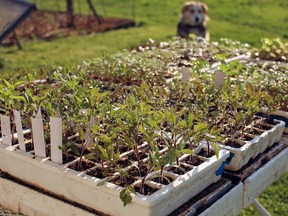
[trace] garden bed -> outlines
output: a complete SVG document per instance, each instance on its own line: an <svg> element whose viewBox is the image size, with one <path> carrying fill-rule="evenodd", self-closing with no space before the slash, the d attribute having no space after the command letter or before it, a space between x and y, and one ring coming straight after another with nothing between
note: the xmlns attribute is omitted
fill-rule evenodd
<svg viewBox="0 0 288 216"><path fill-rule="evenodd" d="M124 28L135 27L135 22L131 20L127 19L113 18L114 17L101 18L101 23L98 23L97 19L92 15L86 15L78 14L74 15L75 28L68 28L68 17L67 13L63 12L49 11L44 11L41 10L33 12L16 30L17 37L33 40L31 39L37 38L47 40L51 40L58 37L65 37L75 35L87 34L96 33L119 29ZM4 40L3 44L6 45L13 43L13 39L12 36Z"/></svg>

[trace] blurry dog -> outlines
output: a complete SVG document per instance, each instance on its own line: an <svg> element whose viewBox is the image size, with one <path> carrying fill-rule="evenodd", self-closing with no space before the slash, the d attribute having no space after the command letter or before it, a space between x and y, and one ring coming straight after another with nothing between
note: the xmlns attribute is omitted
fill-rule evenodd
<svg viewBox="0 0 288 216"><path fill-rule="evenodd" d="M189 34L194 34L198 37L202 37L208 41L210 36L207 27L207 22L209 21L208 12L208 6L204 3L191 1L193 2L188 2L183 5L182 11L180 15L180 20L177 27L177 35L180 37L185 38L189 38Z"/></svg>

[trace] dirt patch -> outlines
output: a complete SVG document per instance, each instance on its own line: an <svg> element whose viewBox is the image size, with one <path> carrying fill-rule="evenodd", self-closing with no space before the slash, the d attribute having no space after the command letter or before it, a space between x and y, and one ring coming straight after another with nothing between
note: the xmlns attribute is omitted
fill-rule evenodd
<svg viewBox="0 0 288 216"><path fill-rule="evenodd" d="M135 26L135 22L131 20L127 19L113 18L114 17L101 18L101 23L99 24L96 18L91 15L75 14L74 18L75 28L67 28L68 24L68 18L67 13L63 12L53 11L44 11L40 10L32 13L16 30L16 34L21 38L30 39L39 38L45 40L51 40L57 37L68 37L66 36L89 34L96 32L103 32L122 28L126 28ZM12 45L14 41L11 34L3 43L5 45Z"/></svg>

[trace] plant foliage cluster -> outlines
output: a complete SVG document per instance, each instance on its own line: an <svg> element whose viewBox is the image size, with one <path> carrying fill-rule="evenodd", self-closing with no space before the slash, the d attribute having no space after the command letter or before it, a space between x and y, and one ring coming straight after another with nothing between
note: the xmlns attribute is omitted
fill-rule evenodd
<svg viewBox="0 0 288 216"><path fill-rule="evenodd" d="M288 43L283 42L282 40L278 38L272 39L265 38L261 40L261 47L253 52L253 57L265 60L279 61L284 62L288 62Z"/></svg>
<svg viewBox="0 0 288 216"><path fill-rule="evenodd" d="M207 157L214 151L217 157L218 151L217 143L237 140L236 134L244 135L247 126L253 124L257 121L256 114L265 110L265 118L274 110L278 109L287 111L288 97L288 81L287 66L280 66L269 64L245 63L237 61L229 64L222 61L219 70L227 75L221 88L215 86L215 75L210 69L211 62L246 52L249 47L225 39L219 44L199 44L194 41L185 41L179 40L157 44L150 40L147 44L129 51L119 53L83 63L75 68L47 67L41 69L42 76L49 79L35 81L34 74L26 74L21 76L22 82L14 82L15 77L9 81L1 79L0 102L0 110L2 114L10 115L13 120L13 109L21 111L24 127L31 129L30 117L34 117L38 109L42 109L45 126L45 134L49 134L49 116L63 118L63 151L65 156L74 155L80 158L75 168L79 171L85 170L91 160L93 165L98 164L96 170L98 178L102 178L125 187L120 195L125 205L131 202L131 193L139 192L145 194L145 183L147 179L158 178L162 181L171 181L165 174L165 170L172 167L180 171L186 168L181 166L181 159L187 154L190 161L195 159L195 148L201 143L206 142ZM178 72L179 67L189 67L192 75L188 81L180 80ZM138 180L139 185L132 184Z"/></svg>

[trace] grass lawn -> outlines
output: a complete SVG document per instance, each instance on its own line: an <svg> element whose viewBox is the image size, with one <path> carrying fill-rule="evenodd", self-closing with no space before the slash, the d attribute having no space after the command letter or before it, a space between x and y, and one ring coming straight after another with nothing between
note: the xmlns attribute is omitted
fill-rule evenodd
<svg viewBox="0 0 288 216"><path fill-rule="evenodd" d="M67 38L58 38L50 42L37 40L33 41L27 41L21 40L24 50L19 50L15 47L5 48L0 46L0 77L8 77L19 70L34 70L45 64L66 65L72 66L77 64L84 60L98 57L104 54L111 53L140 44L146 41L150 38L157 40L168 40L175 35L179 12L184 0L169 0L165 1L149 0L135 0L136 4L136 21L140 24L139 27L83 36L75 36ZM271 38L278 37L288 40L288 15L287 11L288 7L288 0L237 0L233 1L229 0L204 0L208 5L210 9L209 13L211 18L209 25L212 41L216 41L222 38L228 38L251 44L253 46L258 46L260 42L260 38L267 37ZM259 199L262 204L270 211L272 215L287 215L288 209L288 173L279 180L264 192ZM111 16L127 17L131 19L132 13L131 0L94 0L96 8L100 14ZM56 1L33 0L38 4L38 9L57 9ZM243 211L241 215L257 215L254 210L250 209ZM85 0L79 0L78 2L82 2L81 11L85 13L89 10L84 5ZM59 7L64 8L63 0ZM79 11L79 5L76 5Z"/></svg>
<svg viewBox="0 0 288 216"><path fill-rule="evenodd" d="M258 199L263 206L267 209L272 216L282 216L287 215L288 209L288 204L287 206L288 200L288 174L283 175L279 180L274 183L267 189L261 195ZM255 211L253 207L249 207L249 208L242 211L241 216L260 216L260 214L259 213Z"/></svg>

